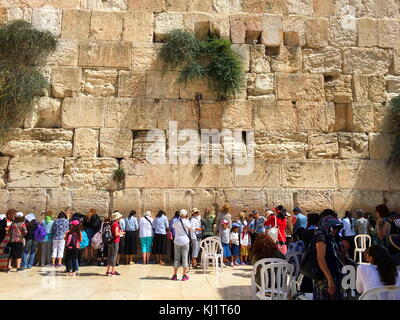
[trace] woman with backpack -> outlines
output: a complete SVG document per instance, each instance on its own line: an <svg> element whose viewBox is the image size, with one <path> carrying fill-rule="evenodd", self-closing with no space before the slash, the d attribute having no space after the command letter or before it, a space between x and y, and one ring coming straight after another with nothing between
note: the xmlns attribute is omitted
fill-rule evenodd
<svg viewBox="0 0 400 320"><path fill-rule="evenodd" d="M126 234L125 238L126 246L125 250L127 262L127 264L131 264L134 263L133 260L133 255L137 255L137 245L138 233L139 227L137 219L135 216L137 211L133 210L129 213L129 217L125 219L126 229Z"/></svg>
<svg viewBox="0 0 400 320"><path fill-rule="evenodd" d="M105 218L100 230L101 230L101 241L99 238L98 243L98 247L96 251L98 266L103 266L105 265L108 258L108 246L111 241L112 241L111 224L111 220L109 217ZM94 241L96 237L95 237L93 238L92 239L92 246Z"/></svg>
<svg viewBox="0 0 400 320"><path fill-rule="evenodd" d="M119 223L119 222L123 216L118 212L114 212L112 215L112 224L111 229L112 235L113 237L108 249L107 269L106 274L107 276L111 276L120 275L115 269L117 260L117 257L119 249L120 237L125 234L124 233L121 229Z"/></svg>
<svg viewBox="0 0 400 320"><path fill-rule="evenodd" d="M82 237L80 225L78 220L73 220L70 222L71 228L66 234L64 239L65 241L65 260L67 276L75 276L78 270L78 258L80 246L80 242L82 241Z"/></svg>
<svg viewBox="0 0 400 320"><path fill-rule="evenodd" d="M36 250L38 246L38 242L35 238L35 232L38 226L38 223L34 214L30 212L25 218L25 222L27 230L27 234L25 236L25 245L23 254L22 259L22 263L21 268L26 269L31 269L34 264L36 254Z"/></svg>
<svg viewBox="0 0 400 320"><path fill-rule="evenodd" d="M151 213L150 211L146 211L143 215L143 216L139 221L139 236L140 240L143 259L143 264L148 264L149 262L150 257L152 249L153 233L153 218L151 217Z"/></svg>
<svg viewBox="0 0 400 320"><path fill-rule="evenodd" d="M17 271L22 271L21 264L21 260L23 252L23 244L24 238L27 232L24 216L22 212L17 212L14 220L10 227L10 239L8 245L11 248L9 264L9 269L11 269L12 264L12 260L15 259L16 263Z"/></svg>

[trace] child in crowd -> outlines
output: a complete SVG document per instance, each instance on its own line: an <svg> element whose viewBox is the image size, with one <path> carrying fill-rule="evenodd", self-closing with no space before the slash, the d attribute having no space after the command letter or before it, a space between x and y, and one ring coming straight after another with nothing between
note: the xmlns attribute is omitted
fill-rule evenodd
<svg viewBox="0 0 400 320"><path fill-rule="evenodd" d="M232 229L230 233L230 239L231 259L231 267L236 266L238 266L237 260L239 257L240 246L239 241L239 230L240 226L237 222L232 225Z"/></svg>
<svg viewBox="0 0 400 320"><path fill-rule="evenodd" d="M230 247L229 249L230 243L230 234L229 221L224 219L224 220L221 221L222 229L220 233L221 241L223 249L223 261L225 265L229 265L229 260L227 259L231 257Z"/></svg>
<svg viewBox="0 0 400 320"><path fill-rule="evenodd" d="M65 238L66 243L65 246L66 250L65 251L65 261L67 276L75 276L78 269L78 258L80 246L80 242L82 241L82 235L80 225L78 220L72 220L70 223L71 227L69 231L66 233Z"/></svg>
<svg viewBox="0 0 400 320"><path fill-rule="evenodd" d="M240 234L240 239L241 247L240 245L241 263L242 265L246 265L249 264L249 251L251 247L251 237L248 226L244 226L244 227L241 233Z"/></svg>

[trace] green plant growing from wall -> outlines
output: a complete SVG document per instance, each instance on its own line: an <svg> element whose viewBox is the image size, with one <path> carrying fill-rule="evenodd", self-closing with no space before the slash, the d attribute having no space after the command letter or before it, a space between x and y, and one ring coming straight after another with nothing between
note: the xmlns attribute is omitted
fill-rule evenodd
<svg viewBox="0 0 400 320"><path fill-rule="evenodd" d="M43 63L46 57L57 48L57 40L53 34L47 31L41 31L34 29L30 23L22 20L17 20L0 27L0 136L0 143L3 144L7 141L7 134L11 128L20 127L24 120L25 115L33 110L34 104L36 98L43 95L44 89L48 86L48 82L39 70L37 66Z"/></svg>
<svg viewBox="0 0 400 320"><path fill-rule="evenodd" d="M115 170L113 176L113 180L119 183L122 183L123 182L125 177L125 173L123 169L120 168Z"/></svg>
<svg viewBox="0 0 400 320"><path fill-rule="evenodd" d="M244 80L243 64L238 54L232 50L230 41L225 39L219 39L215 37L211 37L206 41L201 41L191 32L179 29L175 29L168 34L165 41L160 49L159 56L164 63L165 67L169 67L173 69L179 68L181 71L177 82L184 83L188 81L198 79L208 79L209 87L217 93L220 97L225 98L233 97L242 89Z"/></svg>
<svg viewBox="0 0 400 320"><path fill-rule="evenodd" d="M395 137L393 148L391 152L391 154L388 161L389 161L389 165L394 169L396 169L400 167L400 95L399 95L395 97L390 101L390 113L393 119L393 125L396 131L398 131Z"/></svg>

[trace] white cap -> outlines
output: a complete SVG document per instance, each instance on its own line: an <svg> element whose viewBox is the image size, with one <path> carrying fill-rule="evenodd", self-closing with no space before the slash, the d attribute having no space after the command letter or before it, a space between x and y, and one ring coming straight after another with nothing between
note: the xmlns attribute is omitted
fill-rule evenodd
<svg viewBox="0 0 400 320"><path fill-rule="evenodd" d="M149 211L145 211L147 212L144 212L143 216L151 216L151 212Z"/></svg>
<svg viewBox="0 0 400 320"><path fill-rule="evenodd" d="M16 217L22 217L25 215L21 212L17 212L16 215Z"/></svg>
<svg viewBox="0 0 400 320"><path fill-rule="evenodd" d="M30 222L35 219L37 218L35 217L34 213L28 213L30 214L26 215L26 217L25 217L28 222Z"/></svg>
<svg viewBox="0 0 400 320"><path fill-rule="evenodd" d="M181 209L180 212L180 216L185 217L186 217L188 213L187 212L185 209Z"/></svg>

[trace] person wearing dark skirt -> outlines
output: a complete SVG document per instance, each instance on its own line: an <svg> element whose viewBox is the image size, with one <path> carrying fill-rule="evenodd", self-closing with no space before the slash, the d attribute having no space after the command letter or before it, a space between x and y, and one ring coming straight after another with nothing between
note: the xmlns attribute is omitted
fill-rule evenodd
<svg viewBox="0 0 400 320"><path fill-rule="evenodd" d="M167 253L167 239L166 234L169 230L169 224L167 219L166 214L163 210L159 210L157 215L153 223L154 235L152 253L156 255L157 263L164 264L162 257Z"/></svg>
<svg viewBox="0 0 400 320"><path fill-rule="evenodd" d="M17 271L22 271L21 264L21 260L23 252L23 244L24 238L27 232L24 216L22 212L17 212L14 220L11 225L9 230L10 234L10 240L8 244L11 250L10 254L9 265L9 269L11 269L12 260L15 259L16 263Z"/></svg>
<svg viewBox="0 0 400 320"><path fill-rule="evenodd" d="M139 227L137 219L135 216L137 211L133 210L130 213L129 217L125 219L125 229L126 233L125 238L125 245L126 263L129 264L133 264L133 255L137 254L138 231Z"/></svg>

